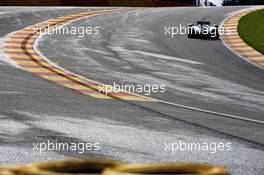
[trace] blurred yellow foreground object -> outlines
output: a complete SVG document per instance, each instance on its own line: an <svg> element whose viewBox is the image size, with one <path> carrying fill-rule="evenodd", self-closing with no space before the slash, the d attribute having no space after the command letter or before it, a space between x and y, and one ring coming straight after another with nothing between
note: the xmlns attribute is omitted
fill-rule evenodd
<svg viewBox="0 0 264 175"><path fill-rule="evenodd" d="M151 164L135 164L121 165L115 168L105 170L102 175L131 175L148 174L148 175L152 174L157 175L157 174L161 175L170 174L175 174L180 175L178 174L185 175L229 175L229 173L223 168L209 165L199 164L176 163L175 163L155 163Z"/></svg>
<svg viewBox="0 0 264 175"><path fill-rule="evenodd" d="M21 167L1 167L0 165L0 175L14 175L18 174L19 171Z"/></svg>
<svg viewBox="0 0 264 175"><path fill-rule="evenodd" d="M121 165L121 162L113 161L106 161L86 160L77 160L73 161L63 161L44 163L39 163L28 165L22 167L19 173L19 175L62 175L83 174L91 174L96 175L101 174L102 171L107 168L114 168L119 165Z"/></svg>
<svg viewBox="0 0 264 175"><path fill-rule="evenodd" d="M113 161L82 160L73 160L71 161L59 161L55 162L39 163L31 164L19 167L0 167L0 175L72 175L76 174L83 175L81 174L90 175L141 175L139 174L145 175L145 174L149 175L153 174L154 175L173 175L171 174L180 175L230 175L224 168L210 165L203 164L185 163L163 163L141 164L125 164L121 162Z"/></svg>

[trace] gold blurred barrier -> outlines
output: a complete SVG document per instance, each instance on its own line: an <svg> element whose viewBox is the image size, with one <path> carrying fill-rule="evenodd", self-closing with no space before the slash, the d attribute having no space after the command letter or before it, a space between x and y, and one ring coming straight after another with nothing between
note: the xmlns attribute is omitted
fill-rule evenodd
<svg viewBox="0 0 264 175"><path fill-rule="evenodd" d="M76 174L101 175L141 175L149 174L158 175L172 174L193 175L230 175L224 168L210 165L203 164L183 163L163 163L141 164L125 164L121 162L113 161L107 161L85 160L73 160L71 161L59 161L55 162L39 163L31 164L19 167L0 167L0 175L72 175Z"/></svg>
<svg viewBox="0 0 264 175"><path fill-rule="evenodd" d="M63 161L44 163L39 163L28 165L22 167L19 174L22 175L61 175L82 174L92 174L96 175L97 174L101 174L101 172L107 168L113 168L119 165L121 165L121 162L113 161L106 161L86 160L78 160L72 161L74 160L70 161Z"/></svg>
<svg viewBox="0 0 264 175"><path fill-rule="evenodd" d="M0 165L0 175L14 175L18 174L21 168L22 167L12 167L14 166L10 167L1 167Z"/></svg>
<svg viewBox="0 0 264 175"><path fill-rule="evenodd" d="M128 165L122 165L117 167L113 169L106 169L103 173L102 175L133 175L146 174L150 175L151 174L155 175L160 174L158 175L164 174L168 174L197 175L229 175L229 174L224 168L208 165L200 164L196 164L178 163L180 164L172 163L158 163L154 164L138 164L132 165L134 164Z"/></svg>

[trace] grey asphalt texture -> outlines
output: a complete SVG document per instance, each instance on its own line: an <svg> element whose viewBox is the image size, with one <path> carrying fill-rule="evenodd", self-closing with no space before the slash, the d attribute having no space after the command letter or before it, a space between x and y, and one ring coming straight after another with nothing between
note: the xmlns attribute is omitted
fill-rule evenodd
<svg viewBox="0 0 264 175"><path fill-rule="evenodd" d="M215 164L227 167L234 174L259 174L263 173L264 152L263 125L251 123L245 121L230 119L158 103L128 102L116 100L101 100L89 97L42 79L9 64L5 55L1 54L0 75L0 163L7 164L17 164L38 161L60 159L87 158L106 159L114 159L132 162L168 161L198 162ZM135 84L165 84L167 88L165 93L150 96L172 102L214 111L231 114L263 121L264 108L263 71L244 61L235 55L224 46L221 41L188 39L185 35L177 36L173 38L164 35L164 26L170 26L185 25L205 17L214 23L218 24L231 12L241 9L243 7L231 7L229 8L175 8L147 9L130 12L115 13L86 19L69 24L73 26L99 26L101 30L101 35L91 35L80 38L75 36L55 35L44 35L39 42L39 48L42 54L54 62L66 69L91 79L110 84L114 82L123 82ZM0 8L1 43L9 33L30 25L55 17L78 12L91 10L83 8L36 8L32 9L24 8L11 8L13 12L9 8ZM47 140L63 142L99 142L101 146L100 151L88 152L81 154L71 151L56 151L40 153L32 150L32 143L48 141ZM232 150L227 152L219 151L213 154L205 151L179 151L173 155L164 150L164 143L173 143L181 140L185 142L215 142L232 143Z"/></svg>

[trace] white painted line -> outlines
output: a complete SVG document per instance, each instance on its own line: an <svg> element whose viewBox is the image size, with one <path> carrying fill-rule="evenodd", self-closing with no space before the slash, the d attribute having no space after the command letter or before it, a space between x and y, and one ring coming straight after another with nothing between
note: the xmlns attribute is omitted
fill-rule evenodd
<svg viewBox="0 0 264 175"><path fill-rule="evenodd" d="M263 121L252 119L247 118L234 115L223 113L207 110L202 109L188 106L183 105L179 104L166 101L160 100L158 100L158 102L163 103L165 104L174 106L187 109L195 111L200 112L206 113L219 116L222 117L234 119L241 120L254 123L260 124L264 124L264 121Z"/></svg>

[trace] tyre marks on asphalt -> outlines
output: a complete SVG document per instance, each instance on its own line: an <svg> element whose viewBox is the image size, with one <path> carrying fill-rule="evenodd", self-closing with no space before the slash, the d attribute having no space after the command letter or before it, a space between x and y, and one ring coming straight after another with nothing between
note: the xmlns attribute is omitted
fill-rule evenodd
<svg viewBox="0 0 264 175"><path fill-rule="evenodd" d="M65 16L60 17L27 27L21 30L16 32L10 37L6 40L4 47L4 52L23 69L45 79L61 85L68 88L79 92L85 95L101 99L116 99L138 101L155 101L154 99L134 94L122 92L113 92L108 94L104 93L102 88L102 84L88 79L75 74L58 67L42 56L34 49L34 44L42 31L49 29L51 30L63 25L85 18L108 13L122 11L119 9L112 9L108 10L98 10L94 12L84 12L76 14Z"/></svg>
<svg viewBox="0 0 264 175"><path fill-rule="evenodd" d="M238 32L238 28L239 20L244 16L253 11L247 11L245 12L238 13L233 16L232 16L224 21L223 25L226 29L231 30L231 34L226 33L223 37L222 37L227 46L237 54L246 60L254 64L263 68L264 68L264 55L257 51L253 48L246 44L240 37Z"/></svg>

